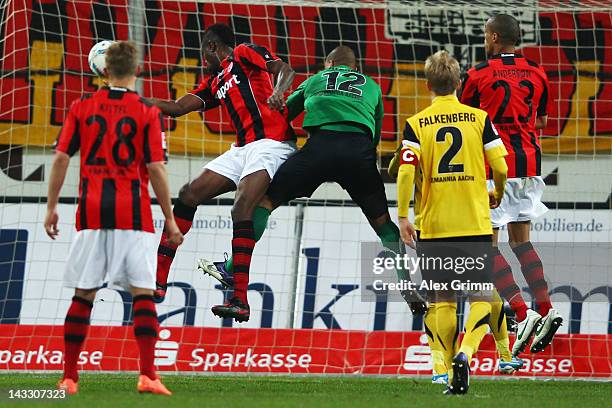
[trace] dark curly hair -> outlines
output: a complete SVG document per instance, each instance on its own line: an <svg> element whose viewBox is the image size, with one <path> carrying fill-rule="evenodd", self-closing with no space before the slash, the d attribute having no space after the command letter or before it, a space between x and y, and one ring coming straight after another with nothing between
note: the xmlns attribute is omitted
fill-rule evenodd
<svg viewBox="0 0 612 408"><path fill-rule="evenodd" d="M203 34L202 41L203 46L207 41L215 41L224 44L229 47L235 47L235 37L232 28L225 24L218 23L212 25L205 30Z"/></svg>

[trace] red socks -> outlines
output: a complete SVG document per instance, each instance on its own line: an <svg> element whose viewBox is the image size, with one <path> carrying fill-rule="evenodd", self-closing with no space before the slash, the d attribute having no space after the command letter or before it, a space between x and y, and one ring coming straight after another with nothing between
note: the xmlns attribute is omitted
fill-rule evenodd
<svg viewBox="0 0 612 408"><path fill-rule="evenodd" d="M538 312L543 316L547 315L552 306L549 295L547 283L544 277L542 262L530 241L526 242L512 249L521 264L521 270L535 299Z"/></svg>
<svg viewBox="0 0 612 408"><path fill-rule="evenodd" d="M134 326L134 333L140 353L140 373L147 376L153 380L157 379L157 376L154 364L154 353L158 330L158 324L157 315L154 302L152 296L146 295L140 295L133 298Z"/></svg>
<svg viewBox="0 0 612 408"><path fill-rule="evenodd" d="M234 222L233 227L232 252L233 258L234 297L238 297L245 305L248 305L247 294L249 279L249 272L252 254L255 244L253 222L249 220L245 221Z"/></svg>
<svg viewBox="0 0 612 408"><path fill-rule="evenodd" d="M511 268L497 247L493 247L493 252L494 256L493 263L493 280L496 288L500 295L507 300L515 313L518 321L523 321L526 317L526 312L528 308L520 292L520 289L514 279Z"/></svg>
<svg viewBox="0 0 612 408"><path fill-rule="evenodd" d="M156 380L157 376L154 365L154 350L157 337L158 326L157 315L152 295L140 295L133 298L134 320L134 332L140 352L140 373ZM93 305L90 301L74 296L66 317L64 327L65 354L64 359L64 379L68 378L78 382L78 374L77 365L81 349L86 337L90 322L90 317Z"/></svg>
<svg viewBox="0 0 612 408"><path fill-rule="evenodd" d="M177 247L172 245L168 244L165 230L162 234L157 256L158 262L156 282L162 286L167 284L170 268L176 253ZM177 225L182 234L186 234L191 228L194 216L197 209L188 206L179 200L174 206L173 211Z"/></svg>
<svg viewBox="0 0 612 408"><path fill-rule="evenodd" d="M77 365L81 349L86 337L90 322L90 317L93 306L92 303L80 297L74 296L70 307L65 318L64 331L64 342L65 346L64 365L64 379L69 378L78 383L78 374Z"/></svg>

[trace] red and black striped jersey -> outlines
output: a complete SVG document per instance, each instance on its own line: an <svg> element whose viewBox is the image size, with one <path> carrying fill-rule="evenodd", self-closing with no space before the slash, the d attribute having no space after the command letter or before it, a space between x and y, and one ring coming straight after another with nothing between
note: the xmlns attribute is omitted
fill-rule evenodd
<svg viewBox="0 0 612 408"><path fill-rule="evenodd" d="M95 93L87 95L72 103L57 142L56 150L72 156L80 149L80 171L79 200L76 218L76 229L122 229L154 232L151 208L151 201L148 188L149 178L147 163L167 161L166 147L161 111L143 99L137 93L124 88L104 87Z"/></svg>
<svg viewBox="0 0 612 408"><path fill-rule="evenodd" d="M282 113L269 108L267 101L273 92L273 85L271 75L267 70L267 62L279 60L277 56L265 48L257 45L245 43L239 45L233 49L232 53L221 62L221 71L216 75L209 75L205 76L198 87L190 93L201 99L204 103L204 110L210 109L223 104L228 112L232 124L237 134L235 146L243 146L251 142L266 138L280 141L295 140L295 135L287 119L287 109Z"/></svg>
<svg viewBox="0 0 612 408"><path fill-rule="evenodd" d="M463 83L460 98L461 102L486 111L500 134L508 153L506 157L509 178L537 176L541 175L541 153L539 134L535 127L536 117L547 116L549 101L549 83L545 71L536 63L518 54L498 54L470 69Z"/></svg>

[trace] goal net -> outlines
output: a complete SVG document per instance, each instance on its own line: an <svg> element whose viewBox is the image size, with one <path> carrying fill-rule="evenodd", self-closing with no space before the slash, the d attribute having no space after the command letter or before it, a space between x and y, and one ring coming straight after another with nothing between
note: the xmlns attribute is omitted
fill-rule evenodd
<svg viewBox="0 0 612 408"><path fill-rule="evenodd" d="M422 71L426 57L440 49L447 49L466 69L484 59L484 23L492 13L510 13L520 21L522 32L520 52L544 67L550 79L552 104L547 127L542 134L542 170L547 186L543 197L550 211L532 224L532 240L541 253L553 301L566 321L553 345L540 355L525 355L527 364L519 376L612 378L612 283L610 270L612 155L612 12L609 1L429 1L419 0L344 2L303 0L234 2L113 0L0 0L0 370L58 370L62 368L63 321L73 292L61 286L63 271L74 228L78 180L78 160L73 158L60 200L60 237L52 243L43 232L47 183L54 143L71 101L103 84L88 69L87 56L92 45L101 40L135 40L142 52L142 68L137 90L146 97L177 99L197 86L201 77L200 34L205 27L220 22L233 26L239 42L253 42L271 49L297 72L293 88L323 67L324 56L341 43L355 49L361 70L377 81L383 90L385 115L378 153L392 216L396 220L396 187L385 171L400 139L405 119L431 103ZM363 287L363 244L378 241L361 212L338 185L325 184L308 200L299 200L275 211L254 253L250 285L251 321L240 325L213 317L209 306L222 302L226 293L216 283L195 270L198 257L219 260L231 249L231 193L201 206L171 269L169 295L158 306L161 329L156 353L159 370L185 372L346 373L406 375L431 375L431 361L421 318L413 318L406 304L380 296L365 296L372 288ZM174 198L182 185L199 174L203 165L229 148L235 137L227 113L221 108L166 120L170 154L169 175ZM137 370L137 351L131 332L131 296L125 292L101 289L96 298L90 331L81 356L81 369L97 371ZM488 335L474 361L477 374L497 376L495 344ZM502 248L527 301L532 297L509 248ZM293 124L301 145L306 141L299 117ZM159 234L164 219L156 206L153 213Z"/></svg>

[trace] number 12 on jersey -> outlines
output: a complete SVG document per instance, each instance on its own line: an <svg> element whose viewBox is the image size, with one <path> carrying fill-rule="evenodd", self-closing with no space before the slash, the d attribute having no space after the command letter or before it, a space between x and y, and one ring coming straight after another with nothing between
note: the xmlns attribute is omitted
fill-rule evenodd
<svg viewBox="0 0 612 408"><path fill-rule="evenodd" d="M336 71L324 72L323 75L327 77L327 81L326 90L338 90L347 92L356 96L362 96L363 91L359 88L366 83L366 79L364 75L356 72L351 72L341 73ZM352 78L347 80L343 81L338 84L338 77L348 78Z"/></svg>

